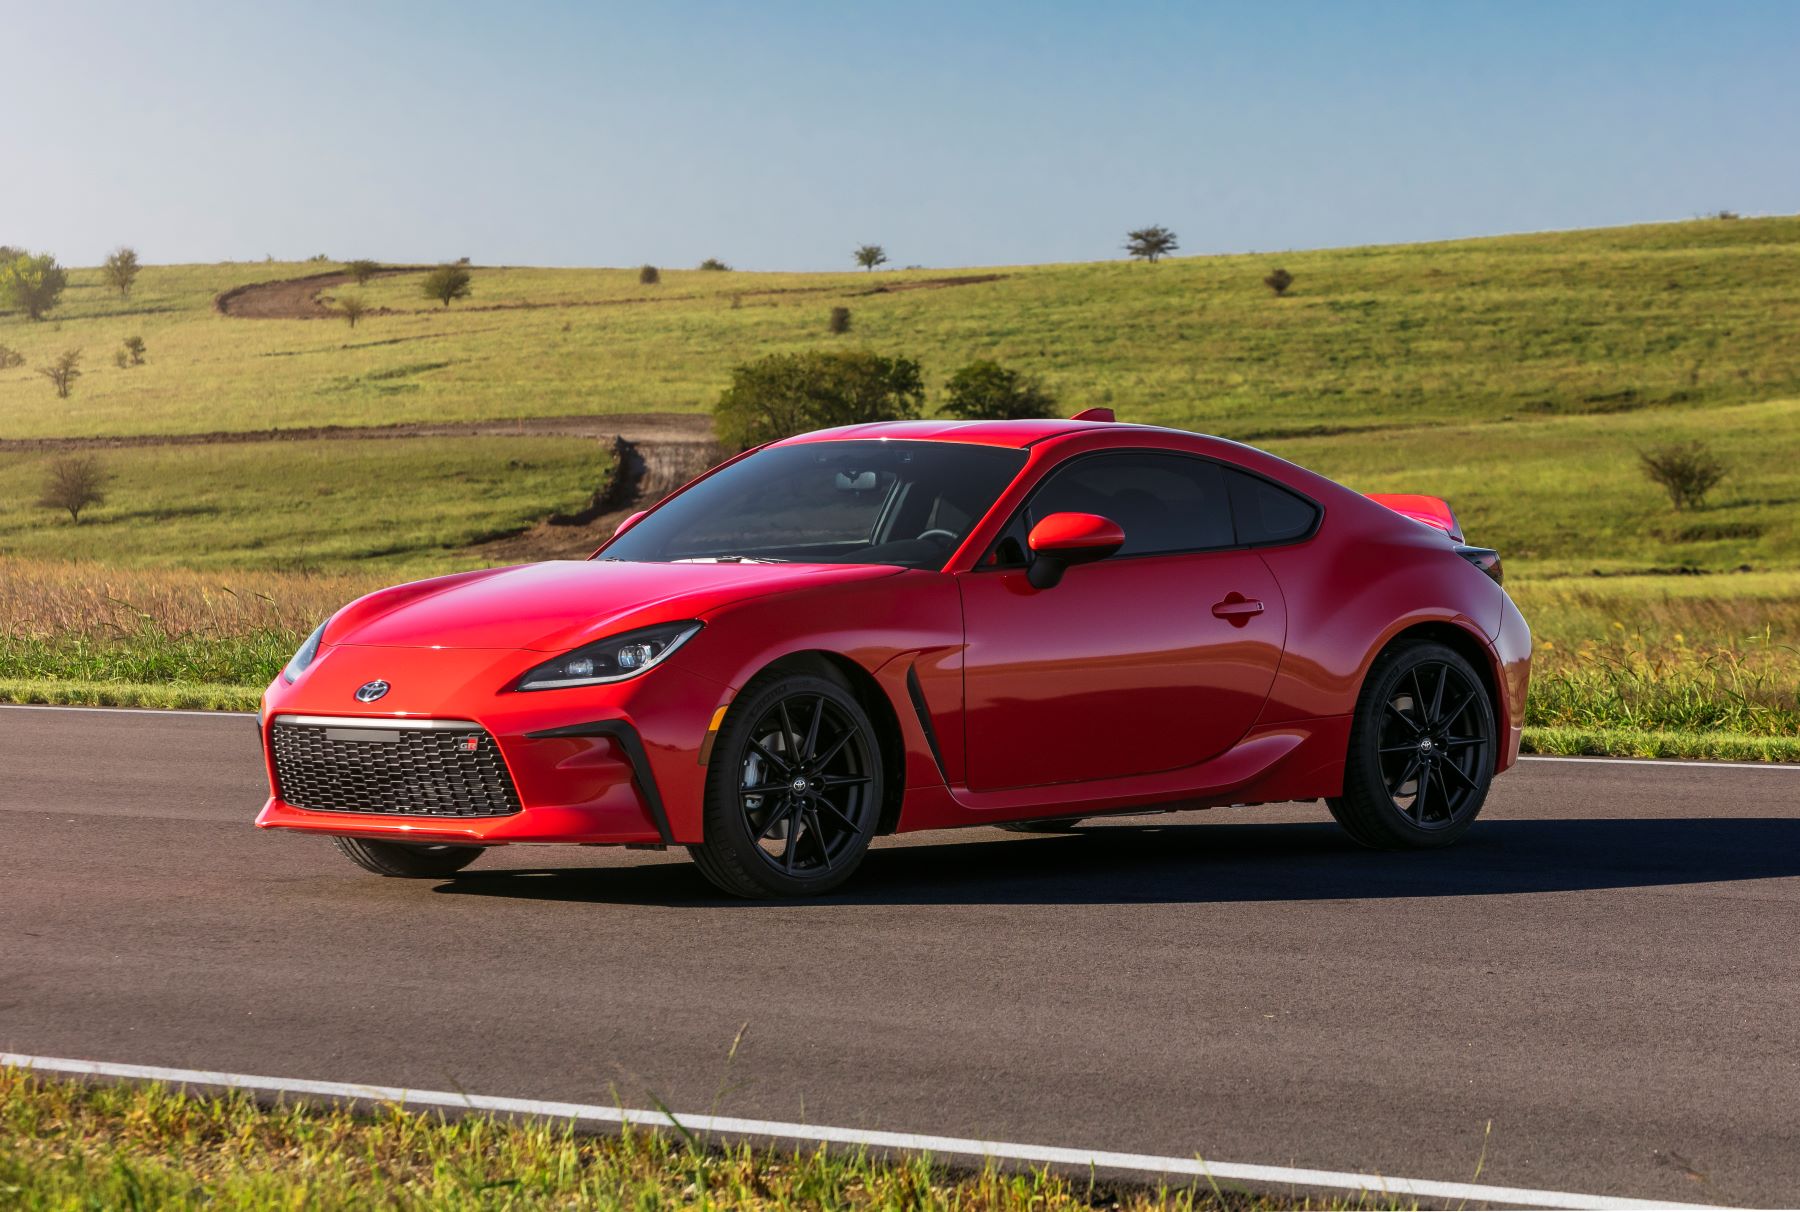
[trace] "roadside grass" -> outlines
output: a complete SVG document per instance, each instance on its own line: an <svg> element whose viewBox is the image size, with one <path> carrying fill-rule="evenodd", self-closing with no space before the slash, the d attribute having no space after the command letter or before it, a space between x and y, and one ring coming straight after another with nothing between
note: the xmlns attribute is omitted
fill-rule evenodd
<svg viewBox="0 0 1800 1212"><path fill-rule="evenodd" d="M920 1156L878 1157L867 1152L737 1144L710 1147L676 1133L628 1128L618 1135L581 1135L567 1125L472 1114L450 1118L387 1107L371 1111L292 1103L262 1106L241 1093L202 1094L156 1085L100 1085L48 1080L17 1069L0 1069L0 1202L24 1212L101 1208L252 1209L275 1207L525 1210L579 1207L647 1212L658 1209L953 1209L971 1212L1073 1212L1102 1207L1126 1212L1414 1207L1411 1201L1249 1195L1204 1184L1180 1188L1102 1184L1045 1170L951 1170Z"/></svg>
<svg viewBox="0 0 1800 1212"><path fill-rule="evenodd" d="M643 287L630 270L474 269L474 297L446 309L418 297L416 276L376 279L358 293L399 313L371 316L353 329L335 320L247 320L214 314L210 295L235 284L334 268L328 265L147 266L130 301L106 293L95 269L74 270L67 302L42 324L0 315L0 340L24 352L28 364L0 374L0 433L12 436L155 432L706 408L738 362L765 353L842 345L825 331L831 305L852 307L855 346L922 357L934 388L963 362L990 357L1041 377L1069 408L1112 404L1126 417L1262 439L1360 428L1630 412L1677 412L1800 395L1800 217L1682 223L1426 244L1170 260L1154 266L1123 262L995 268L999 280L929 289L908 285L983 271L937 270L817 274L666 271L661 285ZM57 401L30 368L72 345L87 349L86 373L69 402ZM150 346L147 364L113 369L107 353L140 329ZM1275 262L1296 274L1290 297L1275 299L1260 281ZM396 380L379 376L409 365L433 368Z"/></svg>
<svg viewBox="0 0 1800 1212"><path fill-rule="evenodd" d="M485 538L522 529L558 509L575 509L589 500L610 467L610 451L598 442L542 437L481 437L330 439L125 448L95 452L113 476L104 505L84 510L80 524L34 504L53 453L0 453L0 554L103 561L116 567L161 564L204 568L449 570L470 564L464 548Z"/></svg>

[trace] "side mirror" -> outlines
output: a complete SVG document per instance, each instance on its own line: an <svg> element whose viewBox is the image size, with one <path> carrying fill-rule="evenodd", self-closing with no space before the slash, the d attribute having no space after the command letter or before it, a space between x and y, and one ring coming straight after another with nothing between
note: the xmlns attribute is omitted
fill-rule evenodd
<svg viewBox="0 0 1800 1212"><path fill-rule="evenodd" d="M617 526L613 534L615 538L633 526L647 514L648 510L640 510L624 518Z"/></svg>
<svg viewBox="0 0 1800 1212"><path fill-rule="evenodd" d="M1125 541L1125 534L1118 524L1102 516L1087 513L1065 512L1048 515L1029 532L1027 543L1034 557L1028 569L1028 580L1033 587L1046 590L1058 584L1066 567L1098 561L1115 553Z"/></svg>

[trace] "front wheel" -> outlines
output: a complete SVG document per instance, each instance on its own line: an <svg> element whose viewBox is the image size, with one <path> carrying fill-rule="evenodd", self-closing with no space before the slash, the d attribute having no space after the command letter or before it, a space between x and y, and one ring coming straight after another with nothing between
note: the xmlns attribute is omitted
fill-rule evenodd
<svg viewBox="0 0 1800 1212"><path fill-rule="evenodd" d="M1334 817L1360 844L1381 849L1431 848L1450 844L1467 831L1480 811L1492 779L1495 750L1495 724L1489 696L1475 669L1455 650L1433 642L1413 642L1393 648L1377 659L1365 683L1353 722L1345 770L1344 795L1326 801Z"/></svg>
<svg viewBox="0 0 1800 1212"><path fill-rule="evenodd" d="M463 869L483 853L484 847L387 842L335 836L333 842L338 851L366 870L385 876L399 878L446 878Z"/></svg>
<svg viewBox="0 0 1800 1212"><path fill-rule="evenodd" d="M848 688L834 678L797 673L780 675L750 686L733 706L717 737L708 769L704 818L704 842L689 849L705 877L724 891L749 899L818 895L843 883L861 862L878 823L884 785L879 746L872 722Z"/></svg>

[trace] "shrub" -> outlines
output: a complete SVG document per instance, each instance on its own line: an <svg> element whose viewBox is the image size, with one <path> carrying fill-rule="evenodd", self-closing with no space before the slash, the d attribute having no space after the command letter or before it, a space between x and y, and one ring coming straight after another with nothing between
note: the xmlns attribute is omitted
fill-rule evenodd
<svg viewBox="0 0 1800 1212"><path fill-rule="evenodd" d="M26 359L23 354L5 345L0 345L0 370L16 368L23 365Z"/></svg>
<svg viewBox="0 0 1800 1212"><path fill-rule="evenodd" d="M81 511L89 506L105 504L104 486L110 477L100 462L92 456L65 456L51 462L38 504L42 507L65 510L69 513L74 524L79 524Z"/></svg>
<svg viewBox="0 0 1800 1212"><path fill-rule="evenodd" d="M34 257L28 254L21 254L0 265L0 298L19 310L24 311L31 320L37 321L56 306L67 283L67 274L48 253Z"/></svg>
<svg viewBox="0 0 1800 1212"><path fill-rule="evenodd" d="M843 334L849 332L851 327L851 316L850 309L845 306L836 306L831 309L828 322L828 331L834 334Z"/></svg>
<svg viewBox="0 0 1800 1212"><path fill-rule="evenodd" d="M879 265L887 262L888 258L882 246L873 244L865 244L857 248L853 254L856 263L867 271L871 271Z"/></svg>
<svg viewBox="0 0 1800 1212"><path fill-rule="evenodd" d="M891 358L867 352L774 354L734 368L731 382L714 406L715 433L722 444L734 451L809 430L856 423L915 418L921 415L924 396L920 364L903 356Z"/></svg>
<svg viewBox="0 0 1800 1212"><path fill-rule="evenodd" d="M1640 462L1645 475L1667 492L1675 509L1701 506L1705 497L1725 476L1727 467L1703 441L1695 441L1671 444L1640 453Z"/></svg>
<svg viewBox="0 0 1800 1212"><path fill-rule="evenodd" d="M337 311L347 322L353 330L357 323L370 310L367 301L359 295L347 295L337 299Z"/></svg>
<svg viewBox="0 0 1800 1212"><path fill-rule="evenodd" d="M359 287L365 285L380 270L380 265L376 261L368 259L357 259L349 262L345 265L345 270Z"/></svg>
<svg viewBox="0 0 1800 1212"><path fill-rule="evenodd" d="M645 285L654 285L660 283L660 272L656 266L645 264L639 270L638 279L639 283Z"/></svg>
<svg viewBox="0 0 1800 1212"><path fill-rule="evenodd" d="M422 292L425 297L438 300L447 308L453 300L468 297L471 292L471 275L469 270L459 265L440 265L427 274L422 284Z"/></svg>
<svg viewBox="0 0 1800 1212"><path fill-rule="evenodd" d="M1293 276L1283 268L1276 268L1263 279L1264 284L1270 288L1276 296L1283 296L1291 286L1294 280Z"/></svg>
<svg viewBox="0 0 1800 1212"><path fill-rule="evenodd" d="M1016 371L987 360L978 360L962 367L952 375L946 386L945 410L953 416L963 419L1014 419L1055 416L1055 397L1033 380Z"/></svg>
<svg viewBox="0 0 1800 1212"><path fill-rule="evenodd" d="M131 365L142 365L146 359L146 344L142 337L133 335L124 339L122 352L126 354Z"/></svg>
<svg viewBox="0 0 1800 1212"><path fill-rule="evenodd" d="M106 281L117 290L122 298L127 296L141 268L137 254L132 248L121 246L108 256L103 266L103 275Z"/></svg>
<svg viewBox="0 0 1800 1212"><path fill-rule="evenodd" d="M708 257L699 264L698 268L703 271L722 272L729 271L731 267L720 259Z"/></svg>
<svg viewBox="0 0 1800 1212"><path fill-rule="evenodd" d="M64 351L54 362L38 368L38 373L51 381L59 398L68 399L72 385L82 374L78 367L82 354L81 348Z"/></svg>
<svg viewBox="0 0 1800 1212"><path fill-rule="evenodd" d="M1128 232L1124 247L1131 257L1153 263L1161 257L1179 249L1176 233L1162 226L1152 226Z"/></svg>

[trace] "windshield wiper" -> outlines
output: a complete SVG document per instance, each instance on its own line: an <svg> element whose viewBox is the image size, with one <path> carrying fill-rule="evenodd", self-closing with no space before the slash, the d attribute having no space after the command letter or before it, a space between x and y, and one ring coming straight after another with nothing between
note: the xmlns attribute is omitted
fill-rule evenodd
<svg viewBox="0 0 1800 1212"><path fill-rule="evenodd" d="M670 561L677 563L783 563L791 561L773 557L766 557L735 554L730 555L699 557L691 557Z"/></svg>

